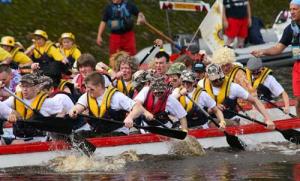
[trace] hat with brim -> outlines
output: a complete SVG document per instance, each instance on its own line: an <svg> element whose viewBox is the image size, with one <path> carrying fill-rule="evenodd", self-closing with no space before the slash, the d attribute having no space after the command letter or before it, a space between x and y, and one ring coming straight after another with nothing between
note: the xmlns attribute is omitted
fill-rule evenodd
<svg viewBox="0 0 300 181"><path fill-rule="evenodd" d="M23 83L29 84L35 86L33 85L38 85L40 83L39 78L37 75L33 74L25 74L27 75L23 75L20 81L21 84L25 84Z"/></svg>
<svg viewBox="0 0 300 181"><path fill-rule="evenodd" d="M139 70L133 74L132 83L131 85L135 88L144 83L148 81L147 77L146 77L148 73L146 71L142 70Z"/></svg>
<svg viewBox="0 0 300 181"><path fill-rule="evenodd" d="M165 82L164 83L164 78L160 77L158 78L154 78L151 83L150 86L151 91L156 92L164 92L167 88L167 86Z"/></svg>
<svg viewBox="0 0 300 181"><path fill-rule="evenodd" d="M168 75L180 74L179 75L183 72L181 71L183 71L187 68L186 67L183 63L175 63L171 65L166 73Z"/></svg>
<svg viewBox="0 0 300 181"><path fill-rule="evenodd" d="M211 64L207 66L206 70L209 80L213 81L219 79L224 78L225 76L221 68L218 64Z"/></svg>
<svg viewBox="0 0 300 181"><path fill-rule="evenodd" d="M180 77L183 82L191 82L191 83L195 82L195 77L194 73L188 70L184 70L181 75L181 77Z"/></svg>
<svg viewBox="0 0 300 181"><path fill-rule="evenodd" d="M247 63L247 68L252 71L255 70L257 70L261 68L262 66L262 60L259 58L253 57L249 59Z"/></svg>

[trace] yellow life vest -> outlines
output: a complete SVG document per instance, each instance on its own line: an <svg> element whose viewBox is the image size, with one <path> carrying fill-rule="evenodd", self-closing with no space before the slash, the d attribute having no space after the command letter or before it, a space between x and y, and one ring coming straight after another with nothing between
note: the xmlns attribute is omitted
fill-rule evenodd
<svg viewBox="0 0 300 181"><path fill-rule="evenodd" d="M179 100L181 104L185 109L188 112L190 112L193 107L193 103L190 99L188 103L186 103L186 98L185 96L181 96L180 95ZM194 100L196 103L202 91L202 89L197 87L193 93L192 98L191 96L192 100Z"/></svg>
<svg viewBox="0 0 300 181"><path fill-rule="evenodd" d="M33 111L31 109L27 109L25 105L23 103L16 99L14 99L15 110L21 115L24 120L26 120L30 119L33 115ZM44 102L48 95L46 93L42 92L40 92L34 99L30 106L34 109L38 111L40 110ZM17 92L16 94L19 98L23 99L23 96L21 92Z"/></svg>
<svg viewBox="0 0 300 181"><path fill-rule="evenodd" d="M21 49L17 47L11 50L13 51L10 52L12 56L13 61L15 57L17 53L17 52Z"/></svg>
<svg viewBox="0 0 300 181"><path fill-rule="evenodd" d="M128 94L132 88L131 80L127 85L126 87L125 82L119 79L117 81L117 86L116 86L118 90L126 95L128 95Z"/></svg>
<svg viewBox="0 0 300 181"><path fill-rule="evenodd" d="M101 103L100 107L99 107L96 99L91 97L91 96L87 94L88 106L89 111L96 117L101 118L103 117L106 112L110 107L111 101L111 99L113 95L117 90L117 89L111 86L109 86L105 92Z"/></svg>
<svg viewBox="0 0 300 181"><path fill-rule="evenodd" d="M66 80L61 80L58 86L58 88L60 91L64 91L64 87L65 87L67 83L70 83Z"/></svg>
<svg viewBox="0 0 300 181"><path fill-rule="evenodd" d="M245 72L245 70L241 67L237 65L235 65L233 69L231 71L228 76L230 82L234 82L236 75L239 70L241 70Z"/></svg>
<svg viewBox="0 0 300 181"><path fill-rule="evenodd" d="M228 77L225 76L224 82L223 83L217 96L214 95L213 92L211 83L209 79L207 78L204 79L204 88L207 92L217 103L218 104L222 104L224 102L225 98L229 96L231 82Z"/></svg>
<svg viewBox="0 0 300 181"><path fill-rule="evenodd" d="M35 58L39 58L44 54L48 54L48 52L51 46L55 46L55 44L53 42L49 41L47 41L43 47L38 47L34 48L34 56Z"/></svg>
<svg viewBox="0 0 300 181"><path fill-rule="evenodd" d="M263 70L258 77L254 80L253 79L251 70L247 69L246 70L246 74L247 78L250 82L252 85L254 89L258 89L257 88L260 84L264 84L263 83L269 74L272 73L272 70L266 67L264 67Z"/></svg>

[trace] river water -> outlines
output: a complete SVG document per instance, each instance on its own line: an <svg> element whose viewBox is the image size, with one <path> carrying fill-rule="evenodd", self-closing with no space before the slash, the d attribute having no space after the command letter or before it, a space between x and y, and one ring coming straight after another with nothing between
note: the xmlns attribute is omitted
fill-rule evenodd
<svg viewBox="0 0 300 181"><path fill-rule="evenodd" d="M0 170L0 180L45 180L79 180L103 180L107 181L112 180L141 181L170 180L189 180L193 181L204 180L220 181L239 180L300 180L300 156L298 156L300 151L300 146L288 143L280 144L269 143L267 144L258 145L250 150L237 152L229 148L205 150L205 154L196 156L192 154L187 156L177 155L165 155L161 156L145 155L133 155L130 159L110 158L109 159L97 158L89 159L76 156L71 156L67 158L58 158L51 163L35 167L11 168ZM274 74L279 80L290 95L292 95L291 86L291 67L283 67L279 68L274 68Z"/></svg>

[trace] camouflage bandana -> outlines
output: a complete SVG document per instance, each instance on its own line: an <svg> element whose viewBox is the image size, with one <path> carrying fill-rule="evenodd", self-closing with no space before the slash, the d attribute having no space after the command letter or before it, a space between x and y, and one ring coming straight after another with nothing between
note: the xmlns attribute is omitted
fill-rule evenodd
<svg viewBox="0 0 300 181"><path fill-rule="evenodd" d="M167 86L165 82L164 83L164 78L162 77L158 77L160 78L153 78L153 79L150 85L150 90L154 92L162 92L166 91L168 87Z"/></svg>
<svg viewBox="0 0 300 181"><path fill-rule="evenodd" d="M168 75L181 74L183 70L184 71L186 68L186 66L182 63L175 63L171 65L166 73Z"/></svg>
<svg viewBox="0 0 300 181"><path fill-rule="evenodd" d="M192 72L188 70L184 70L182 73L180 79L181 77L182 81L193 82L191 83L195 82L195 74Z"/></svg>
<svg viewBox="0 0 300 181"><path fill-rule="evenodd" d="M25 74L27 75L23 75L20 81L21 83L25 83L35 86L33 85L38 85L39 83L39 77L35 74Z"/></svg>

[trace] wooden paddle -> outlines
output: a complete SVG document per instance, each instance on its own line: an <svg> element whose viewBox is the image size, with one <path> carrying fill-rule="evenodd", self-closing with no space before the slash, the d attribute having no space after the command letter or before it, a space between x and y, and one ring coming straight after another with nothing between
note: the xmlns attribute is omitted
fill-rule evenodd
<svg viewBox="0 0 300 181"><path fill-rule="evenodd" d="M241 150L245 150L245 148L247 145L241 140L236 136L234 135L229 134L228 132L224 130L224 132L223 130L225 137L226 135L226 140L230 147ZM214 118L209 115L204 109L191 98L189 97L191 96L186 95L186 96L189 100L193 102L193 104L197 106L204 115L210 120L218 127L220 127L220 125L216 122Z"/></svg>
<svg viewBox="0 0 300 181"><path fill-rule="evenodd" d="M134 123L134 127L135 127L138 129L143 129L152 133L159 134L165 136L174 138L179 139L185 139L186 135L187 137L187 132L166 128L157 127L153 126L143 126L135 125ZM116 121L111 119L99 118L95 118L97 117L87 115L79 114L79 116L87 118L92 120L96 120L93 122L96 124L105 124L105 122L113 123L118 124L124 125L124 123L122 122Z"/></svg>
<svg viewBox="0 0 300 181"><path fill-rule="evenodd" d="M260 99L267 102L273 106L274 107L280 110L285 114L286 114L282 108L278 106L274 103L269 100L263 96L260 96ZM290 113L288 113L289 116L293 118L296 118L297 116Z"/></svg>
<svg viewBox="0 0 300 181"><path fill-rule="evenodd" d="M63 132L58 125L61 124L63 125L66 120L67 130L62 134L69 134L70 130L69 130L71 126L70 127L71 120L68 121L65 119L63 117L60 123L57 121L61 119L59 118L55 118L53 122L54 123L51 123L53 117L47 117L43 116L40 112L34 109L11 91L8 88L4 87L3 89L9 93L12 96L24 104L27 108L31 110L37 115L39 115L33 120L29 121L31 126L33 126L41 130L53 132L58 132L62 133ZM71 137L73 138L67 138L67 142L73 146L73 147L78 148L81 152L90 157L94 152L97 148L91 143L85 139L81 138L77 135L72 133ZM55 128L60 128L56 131ZM76 145L75 146L74 142L76 143ZM72 139L74 140L74 141L73 143ZM61 128L63 129L63 126ZM28 121L23 121L26 122Z"/></svg>
<svg viewBox="0 0 300 181"><path fill-rule="evenodd" d="M283 135L285 139L291 142L296 144L300 144L300 132L296 130L293 129L281 130L275 127L275 130L279 132ZM267 126L267 124L259 121L250 117L246 116L242 114L236 113L238 112L232 111L227 109L227 111L228 111L236 115L246 119L253 122L260 124L264 126Z"/></svg>

